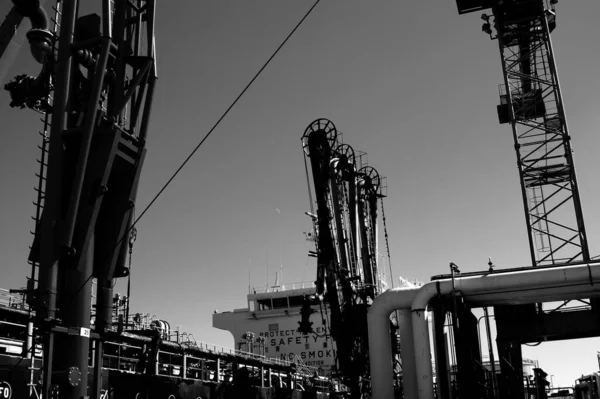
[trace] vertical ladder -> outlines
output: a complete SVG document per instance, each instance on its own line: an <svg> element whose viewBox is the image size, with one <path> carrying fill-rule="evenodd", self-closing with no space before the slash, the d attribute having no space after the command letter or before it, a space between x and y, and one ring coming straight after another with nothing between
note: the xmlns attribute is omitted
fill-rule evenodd
<svg viewBox="0 0 600 399"><path fill-rule="evenodd" d="M45 196L46 174L49 138L49 134L51 125L51 111L49 111L52 105L52 93L47 100L50 107L44 112L41 120L43 124L43 128L39 133L42 139L41 144L37 146L41 152L40 158L36 159L39 165L39 169L36 174L37 180L37 184L34 188L36 195L36 199L33 203L35 207L35 212L32 218L34 221L34 229L31 233L35 238L40 232L42 215L44 206ZM52 8L54 15L52 19L53 25L52 31L53 35L53 53L57 53L57 39L60 26L62 0L56 0L55 4ZM32 302L33 293L38 281L37 277L39 266L38 262L30 259L28 262L31 267L31 273L27 283L28 297L28 301L31 306ZM53 70L49 79L53 80ZM51 87L52 82L49 82Z"/></svg>
<svg viewBox="0 0 600 399"><path fill-rule="evenodd" d="M32 233L37 240L39 245L41 222L45 199L47 162L49 139L49 135L51 124L52 93L47 100L49 107L46 107L42 120L43 124L42 130L39 133L41 137L41 142L38 146L41 152L40 157L36 160L39 165L39 169L36 174L37 180L37 184L34 188L36 195L36 199L33 203L35 207L35 212L32 218L34 221L34 230ZM35 302L35 289L37 288L39 269L39 262L32 259L28 259L31 269L31 273L27 283L27 300L29 304L30 320L28 323L28 334L35 334L32 324L31 317L32 306ZM31 348L25 348L33 353L28 353L30 363L28 368L29 372L29 380L28 384L30 397L34 394L37 399L41 398L36 388L35 373L41 369L36 366L36 358L35 354L36 348L35 337L33 336L28 339L31 343ZM56 46L58 34L60 28L61 10L62 0L56 0L55 4L52 8L54 12L52 29L53 37L52 44L54 54L58 51ZM51 88L53 76L53 70L49 75L50 82L48 82ZM51 56L51 61L55 58Z"/></svg>

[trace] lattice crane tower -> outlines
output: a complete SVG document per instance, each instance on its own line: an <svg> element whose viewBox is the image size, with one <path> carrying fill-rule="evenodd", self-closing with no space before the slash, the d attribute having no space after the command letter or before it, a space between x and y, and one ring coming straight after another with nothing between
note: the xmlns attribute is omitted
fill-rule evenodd
<svg viewBox="0 0 600 399"><path fill-rule="evenodd" d="M510 124L513 133L529 240L530 253L533 265L537 266L589 261L590 257L571 144L571 137L568 127L550 35L556 26L555 0L457 0L459 14L491 9L492 15L483 14L483 31L498 42L501 58L504 81L500 88L500 103L497 108L500 124Z"/></svg>

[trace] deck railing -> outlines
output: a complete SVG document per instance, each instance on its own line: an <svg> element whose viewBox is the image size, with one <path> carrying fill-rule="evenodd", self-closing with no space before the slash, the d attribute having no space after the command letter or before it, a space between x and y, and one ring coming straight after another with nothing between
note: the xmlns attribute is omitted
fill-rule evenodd
<svg viewBox="0 0 600 399"><path fill-rule="evenodd" d="M0 288L0 306L15 308L23 310L27 310L27 304L24 299L24 295L10 293L10 290Z"/></svg>
<svg viewBox="0 0 600 399"><path fill-rule="evenodd" d="M249 294L257 294L277 292L293 289L315 288L315 285L313 281L306 281L302 282L297 282L288 284L284 284L271 286L265 286L249 287Z"/></svg>

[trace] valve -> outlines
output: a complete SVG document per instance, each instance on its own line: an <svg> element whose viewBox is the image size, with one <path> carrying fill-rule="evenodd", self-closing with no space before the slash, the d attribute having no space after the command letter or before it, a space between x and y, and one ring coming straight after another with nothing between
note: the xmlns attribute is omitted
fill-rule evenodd
<svg viewBox="0 0 600 399"><path fill-rule="evenodd" d="M301 317L301 321L298 322L299 326L297 331L303 334L308 334L314 332L312 327L313 323L310 320L310 315L316 312L315 310L310 307L310 301L305 297L304 297L301 310L300 311Z"/></svg>

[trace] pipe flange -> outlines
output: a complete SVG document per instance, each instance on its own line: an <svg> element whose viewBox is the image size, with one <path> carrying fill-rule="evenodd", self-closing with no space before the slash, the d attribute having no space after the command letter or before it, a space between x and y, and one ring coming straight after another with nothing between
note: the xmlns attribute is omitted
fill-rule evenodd
<svg viewBox="0 0 600 399"><path fill-rule="evenodd" d="M46 55L52 53L52 47L53 35L50 31L43 29L32 29L25 34L30 44L31 53L35 60L39 63L43 63L46 59Z"/></svg>
<svg viewBox="0 0 600 399"><path fill-rule="evenodd" d="M70 367L67 371L67 380L69 384L73 387L77 387L81 381L82 375L81 371L76 367Z"/></svg>

